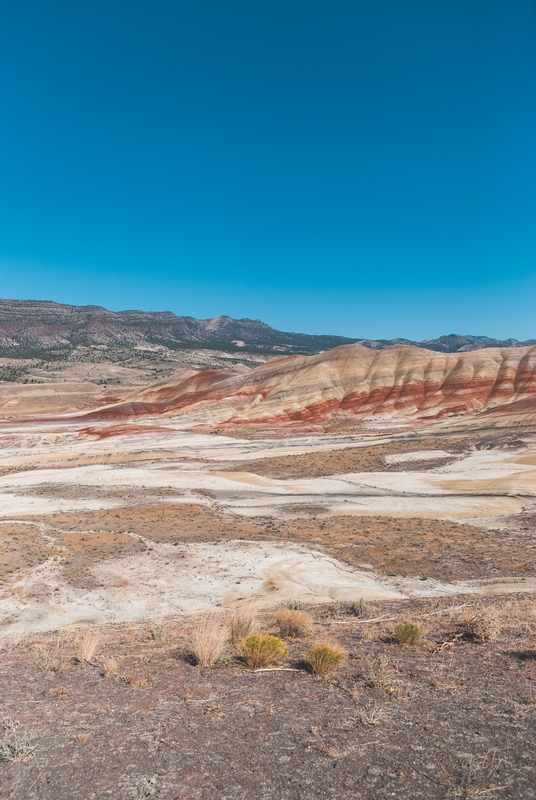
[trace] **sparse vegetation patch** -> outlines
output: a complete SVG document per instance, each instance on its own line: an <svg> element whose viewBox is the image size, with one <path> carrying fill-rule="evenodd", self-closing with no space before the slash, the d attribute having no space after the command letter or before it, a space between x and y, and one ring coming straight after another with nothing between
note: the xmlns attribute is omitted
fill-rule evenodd
<svg viewBox="0 0 536 800"><path fill-rule="evenodd" d="M192 652L196 661L199 666L211 666L220 658L229 639L229 629L222 622L222 621L214 616L207 616L198 623L194 628L192 632L191 639Z"/></svg>
<svg viewBox="0 0 536 800"><path fill-rule="evenodd" d="M359 599L355 601L341 601L336 603L335 606L336 613L343 616L351 616L359 618L367 618L373 615L373 607L363 599Z"/></svg>
<svg viewBox="0 0 536 800"><path fill-rule="evenodd" d="M326 675L331 673L338 669L344 661L345 657L344 651L334 643L321 641L314 644L307 654L305 661L314 673L320 675Z"/></svg>
<svg viewBox="0 0 536 800"><path fill-rule="evenodd" d="M288 658L289 654L287 645L278 637L265 633L260 632L246 637L241 643L241 653L248 667L255 669L272 666L282 659Z"/></svg>
<svg viewBox="0 0 536 800"><path fill-rule="evenodd" d="M395 638L400 645L408 647L415 645L422 635L422 627L413 623L400 623L395 626L393 631Z"/></svg>
<svg viewBox="0 0 536 800"><path fill-rule="evenodd" d="M287 608L282 608L275 613L273 618L274 624L283 638L299 638L309 635L313 629L313 621L310 615L301 610L291 610Z"/></svg>

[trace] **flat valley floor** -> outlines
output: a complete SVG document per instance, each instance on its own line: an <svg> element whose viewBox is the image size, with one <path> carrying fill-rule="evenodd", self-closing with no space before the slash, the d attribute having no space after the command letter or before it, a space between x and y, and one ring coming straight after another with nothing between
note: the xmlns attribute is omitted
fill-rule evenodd
<svg viewBox="0 0 536 800"><path fill-rule="evenodd" d="M531 427L474 431L441 425L424 431L379 429L317 435L268 435L261 430L205 436L150 419L140 425L4 422L0 431L0 614L2 657L0 799L11 798L267 798L359 798L536 797L535 739L536 671L536 434ZM192 659L192 637L199 620L211 615L223 621L244 604L258 615L258 629L279 633L274 613L280 607L301 607L310 615L312 628L288 643L290 654L281 671L255 672L243 663L237 643L229 642L213 667L201 667ZM342 667L324 678L310 673L304 662L308 649L319 639L336 641L347 655ZM393 634L395 625L417 623L423 632L415 646L400 646ZM81 638L94 638L95 651L85 664L75 657ZM475 636L471 620L485 620L490 635ZM347 612L361 598L366 608L358 617ZM117 667L106 676L110 659Z"/></svg>

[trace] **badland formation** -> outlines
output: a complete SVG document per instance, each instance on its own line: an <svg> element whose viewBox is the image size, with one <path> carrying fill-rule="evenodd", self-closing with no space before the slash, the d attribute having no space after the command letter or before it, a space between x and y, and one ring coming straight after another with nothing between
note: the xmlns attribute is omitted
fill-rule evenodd
<svg viewBox="0 0 536 800"><path fill-rule="evenodd" d="M280 332L257 320L199 319L157 313L0 300L0 639L3 643L0 773L0 797L99 798L361 798L534 797L536 655L536 343L452 335L424 342L355 339ZM285 643L261 673L254 670L248 635L275 635Z"/></svg>

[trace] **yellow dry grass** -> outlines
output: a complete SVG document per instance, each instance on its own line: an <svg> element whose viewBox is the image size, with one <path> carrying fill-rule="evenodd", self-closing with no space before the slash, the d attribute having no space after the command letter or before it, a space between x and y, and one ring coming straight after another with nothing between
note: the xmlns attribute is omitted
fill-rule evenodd
<svg viewBox="0 0 536 800"><path fill-rule="evenodd" d="M199 621L192 631L191 638L191 645L192 651L197 663L201 666L211 666L220 658L229 639L229 627L214 615L207 615Z"/></svg>
<svg viewBox="0 0 536 800"><path fill-rule="evenodd" d="M286 608L281 608L274 614L273 619L274 624L283 638L298 638L306 636L312 633L313 627L313 620L306 612L299 610L293 610Z"/></svg>

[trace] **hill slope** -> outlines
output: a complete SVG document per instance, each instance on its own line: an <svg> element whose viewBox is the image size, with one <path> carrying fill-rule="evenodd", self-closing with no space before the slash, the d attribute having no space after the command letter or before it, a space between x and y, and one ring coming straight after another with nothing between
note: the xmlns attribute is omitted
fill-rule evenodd
<svg viewBox="0 0 536 800"><path fill-rule="evenodd" d="M74 306L45 301L0 300L0 356L11 358L68 358L74 351L87 348L119 349L129 351L148 346L170 350L193 349L208 349L229 352L252 352L268 356L293 353L312 354L346 344L358 343L370 349L381 350L397 344L413 345L441 352L461 352L492 347L514 347L536 343L536 339L522 344L513 339L500 341L486 337L450 335L422 342L413 342L405 339L383 340L362 339L328 335L322 336L279 331L258 320L245 319L235 320L225 316L202 320L167 312L122 311L113 312L99 306Z"/></svg>
<svg viewBox="0 0 536 800"><path fill-rule="evenodd" d="M193 425L202 424L221 427L242 425L320 424L379 417L403 420L438 420L447 416L480 413L491 415L509 410L529 423L536 414L536 347L494 349L448 354L400 345L377 352L357 344L339 347L315 356L291 356L272 360L246 374L230 375L213 370L195 373L178 382L162 382L135 393L125 400L87 414L86 419L121 420L152 416L181 417Z"/></svg>

